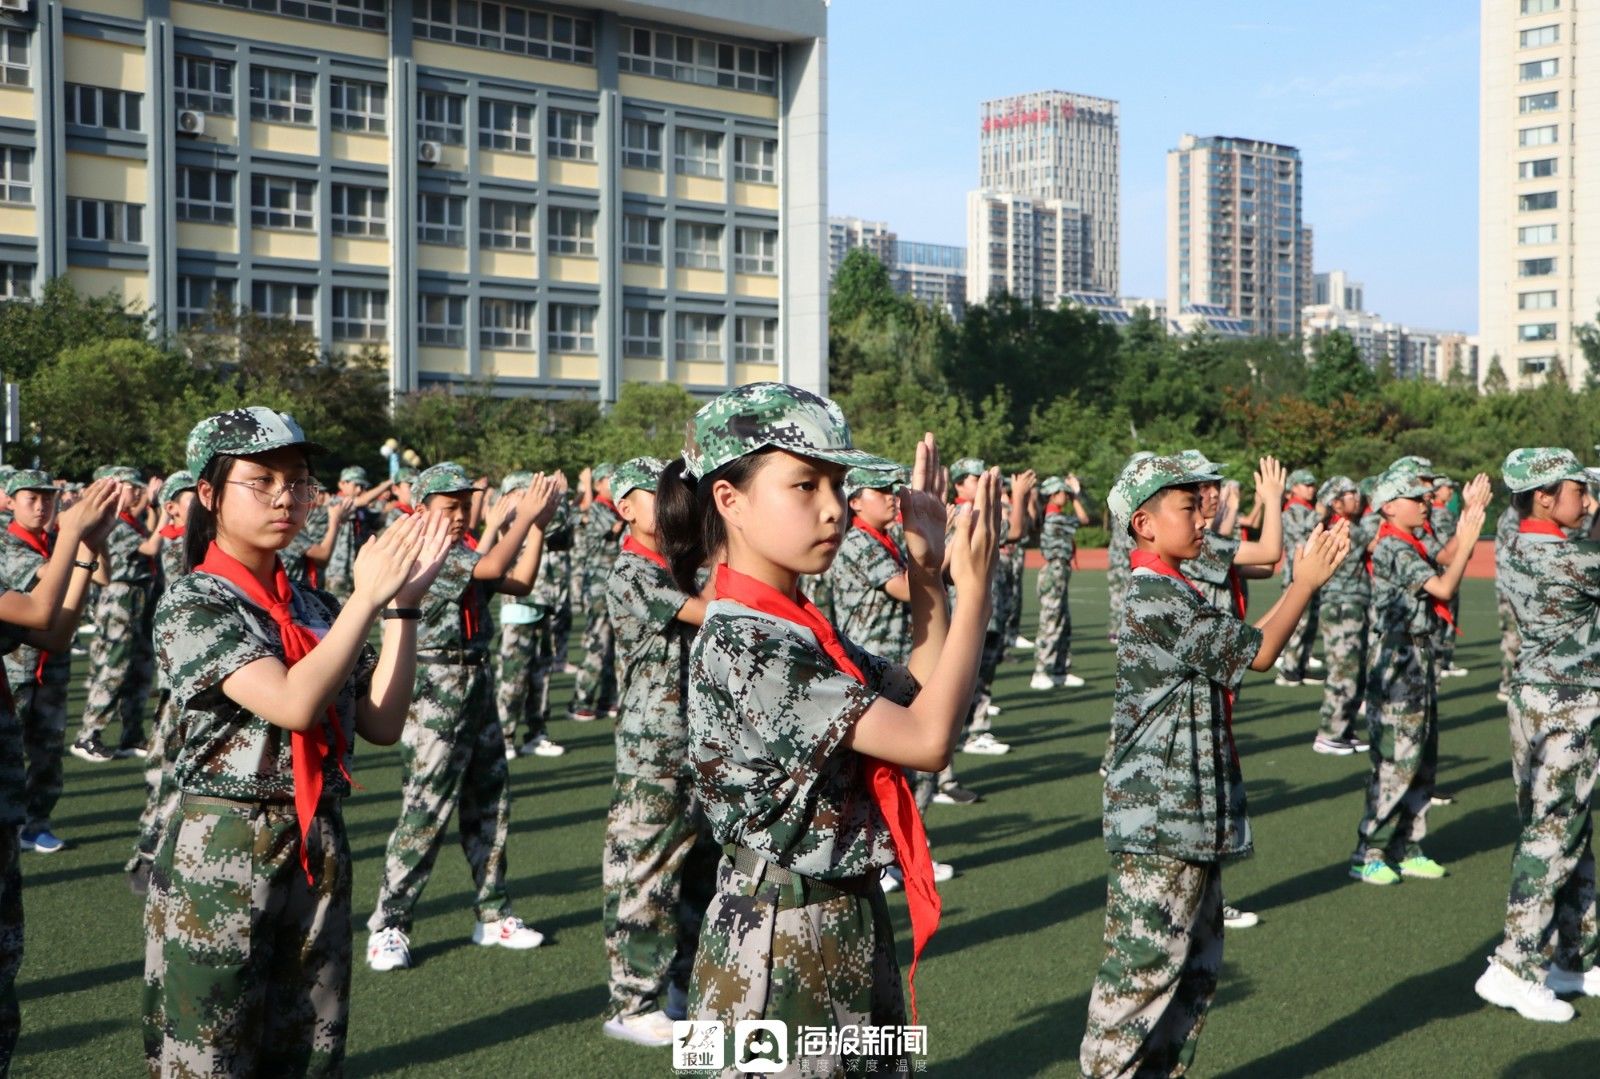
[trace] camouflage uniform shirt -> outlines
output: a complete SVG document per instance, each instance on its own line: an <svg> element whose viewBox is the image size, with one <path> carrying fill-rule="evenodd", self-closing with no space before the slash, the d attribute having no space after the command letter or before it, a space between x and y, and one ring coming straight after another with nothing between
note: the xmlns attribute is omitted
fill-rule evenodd
<svg viewBox="0 0 1600 1079"><path fill-rule="evenodd" d="M1181 572L1197 585L1204 598L1214 607L1230 614L1237 614L1229 577L1241 543L1240 538L1220 535L1207 529L1202 536L1202 550L1197 556L1182 563Z"/></svg>
<svg viewBox="0 0 1600 1079"><path fill-rule="evenodd" d="M1499 550L1496 567L1501 593L1513 607L1522 642L1512 680L1514 684L1559 685L1581 687L1593 693L1600 692L1600 543L1530 533L1517 535Z"/></svg>
<svg viewBox="0 0 1600 1079"><path fill-rule="evenodd" d="M1285 560L1281 578L1286 585L1291 580L1295 549L1308 538L1320 521L1315 510L1295 502L1286 506L1282 513L1282 529Z"/></svg>
<svg viewBox="0 0 1600 1079"><path fill-rule="evenodd" d="M691 652L689 703L690 763L716 840L744 845L774 863L818 879L850 877L895 864L895 853L888 829L867 787L864 757L841 746L856 722L878 696L908 705L919 688L908 671L840 639L865 679L865 685L837 668L807 629L727 601L713 602Z"/></svg>
<svg viewBox="0 0 1600 1079"><path fill-rule="evenodd" d="M560 609L567 603L572 567L572 551L574 532L571 512L567 497L563 495L554 516L545 529L542 553L532 592L523 602L553 611Z"/></svg>
<svg viewBox="0 0 1600 1079"><path fill-rule="evenodd" d="M674 584L669 572L643 556L625 550L618 556L608 581L607 602L620 665L618 675L622 693L616 730L616 771L623 776L678 777L687 770L688 732L685 711L688 693L688 655L697 628L675 618L687 598Z"/></svg>
<svg viewBox="0 0 1600 1079"><path fill-rule="evenodd" d="M106 569L111 582L150 586L155 578L156 560L139 552L138 548L148 539L125 521L119 520L110 531L105 544Z"/></svg>
<svg viewBox="0 0 1600 1079"><path fill-rule="evenodd" d="M1349 524L1350 552L1321 590L1325 599L1347 601L1369 602L1372 595L1372 575L1366 571L1366 549L1381 526L1381 519L1367 515Z"/></svg>
<svg viewBox="0 0 1600 1079"><path fill-rule="evenodd" d="M903 562L897 562L884 545L863 529L852 527L846 531L838 554L826 577L830 586L833 621L839 632L873 654L895 663L905 663L909 655L910 632L910 604L894 599L883 589L887 583L904 572Z"/></svg>
<svg viewBox="0 0 1600 1079"><path fill-rule="evenodd" d="M591 505L584 523L582 538L582 556L584 563L585 595L589 601L602 600L606 594L609 573L620 549L621 534L612 531L622 521L615 509L596 499Z"/></svg>
<svg viewBox="0 0 1600 1079"><path fill-rule="evenodd" d="M1432 600L1423 589L1425 582L1439 572L1431 558L1425 558L1402 540L1386 535L1378 544L1372 553L1373 640L1399 641L1411 637L1425 636L1436 631L1437 618L1432 609Z"/></svg>
<svg viewBox="0 0 1600 1079"><path fill-rule="evenodd" d="M477 551L458 541L448 552L443 566L421 603L422 615L418 629L417 646L419 653L459 649L469 652L486 652L494 631L488 604L491 591L487 582L474 580L473 571L480 557Z"/></svg>
<svg viewBox="0 0 1600 1079"><path fill-rule="evenodd" d="M309 512L304 525L285 548L280 551L280 558L291 580L306 581L308 567L305 552L320 541L326 532L329 518L326 506L314 506Z"/></svg>
<svg viewBox="0 0 1600 1079"><path fill-rule="evenodd" d="M1075 513L1069 508L1058 512L1046 512L1040 528L1039 544L1042 556L1046 561L1068 566L1075 555L1076 533L1080 523Z"/></svg>

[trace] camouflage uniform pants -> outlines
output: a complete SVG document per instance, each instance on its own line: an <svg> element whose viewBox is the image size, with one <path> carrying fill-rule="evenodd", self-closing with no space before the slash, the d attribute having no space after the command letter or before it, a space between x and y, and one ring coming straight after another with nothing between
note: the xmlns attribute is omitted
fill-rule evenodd
<svg viewBox="0 0 1600 1079"><path fill-rule="evenodd" d="M1021 600L1020 580L1014 564L1013 548L1002 547L993 584L993 612L989 627L999 638L995 665L1004 662L1014 640L1011 623L1016 620Z"/></svg>
<svg viewBox="0 0 1600 1079"><path fill-rule="evenodd" d="M317 883L309 886L299 860L299 832L293 804L215 805L186 801L162 838L146 902L143 1026L146 1061L151 1076L342 1075L351 979L351 861L341 809L331 800L318 810L311 829L310 864Z"/></svg>
<svg viewBox="0 0 1600 1079"><path fill-rule="evenodd" d="M969 709L969 717L965 729L966 733L980 733L991 730L992 724L987 710L992 700L992 686L1005 645L1003 633L991 630L985 634L978 675Z"/></svg>
<svg viewBox="0 0 1600 1079"><path fill-rule="evenodd" d="M1413 637L1411 649L1379 649L1380 654L1398 659L1386 668L1369 667L1366 710L1372 769L1367 788L1365 808L1352 861L1358 863L1382 858L1396 862L1420 853L1420 843L1426 834L1426 818L1437 768L1438 740L1437 693L1431 643L1427 637Z"/></svg>
<svg viewBox="0 0 1600 1079"><path fill-rule="evenodd" d="M604 895L602 914L609 968L610 999L607 1016L642 1014L659 1007L675 959L685 939L685 927L681 900L687 891L697 891L708 900L710 882L698 889L685 889L684 874L705 824L693 799L691 784L683 778L622 775L616 775L607 825L602 872ZM714 871L716 862L700 862Z"/></svg>
<svg viewBox="0 0 1600 1079"><path fill-rule="evenodd" d="M614 636L603 594L597 600L591 597L585 608L586 622L583 638L583 661L576 676L572 706L573 710L599 712L616 700L615 653Z"/></svg>
<svg viewBox="0 0 1600 1079"><path fill-rule="evenodd" d="M1281 654L1279 667L1286 677L1292 680L1301 680L1305 675L1317 636L1322 594L1317 592L1303 613Z"/></svg>
<svg viewBox="0 0 1600 1079"><path fill-rule="evenodd" d="M1038 575L1037 588L1040 609L1035 658L1035 673L1059 677L1067 673L1071 665L1071 619L1068 598L1071 571L1070 564L1049 561Z"/></svg>
<svg viewBox="0 0 1600 1079"><path fill-rule="evenodd" d="M1502 657L1499 693L1510 695L1511 679L1521 647L1520 631L1517 625L1514 612L1509 603L1497 592L1497 607Z"/></svg>
<svg viewBox="0 0 1600 1079"><path fill-rule="evenodd" d="M1108 565L1107 578L1109 605L1108 638L1115 640L1122 625L1126 592L1130 582L1131 570L1126 549L1114 538L1108 551Z"/></svg>
<svg viewBox="0 0 1600 1079"><path fill-rule="evenodd" d="M1318 735L1327 739L1344 740L1356 735L1356 724L1365 702L1365 680L1367 661L1367 627L1369 602L1329 597L1321 614L1320 623L1326 669Z"/></svg>
<svg viewBox="0 0 1600 1079"><path fill-rule="evenodd" d="M0 1076L7 1076L20 1033L21 1019L16 984L24 953L24 919L19 839L15 825L0 825Z"/></svg>
<svg viewBox="0 0 1600 1079"><path fill-rule="evenodd" d="M38 650L23 647L5 657L5 673L14 696L17 714L22 725L26 760L26 809L29 827L41 827L47 823L62 793L67 704L71 675L71 653L50 656L44 665L41 682L37 672Z"/></svg>
<svg viewBox="0 0 1600 1079"><path fill-rule="evenodd" d="M1023 610L1025 556L1023 548L1019 543L1008 558L1010 564L1011 588L1013 600L1004 628L1005 644L1007 649L1013 647L1020 634Z"/></svg>
<svg viewBox="0 0 1600 1079"><path fill-rule="evenodd" d="M568 599L552 611L550 620L551 652L553 659L552 672L564 669L568 659L568 645L572 619L573 607Z"/></svg>
<svg viewBox="0 0 1600 1079"><path fill-rule="evenodd" d="M1091 990L1087 1026L1078 1061L1083 1075L1091 1077L1180 1075L1190 1067L1216 989L1223 956L1221 865L1181 861L1161 856L1118 852L1111 855L1106 908L1105 955Z"/></svg>
<svg viewBox="0 0 1600 1079"><path fill-rule="evenodd" d="M151 623L153 613L150 589L141 585L113 584L103 587L95 611L96 634L90 639L88 653L90 671L86 688L87 697L79 738L100 737L114 718L121 718L121 748L136 746L144 743L143 712L155 668Z"/></svg>
<svg viewBox="0 0 1600 1079"><path fill-rule="evenodd" d="M718 866L718 888L708 909L691 982L689 1012L691 1019L724 1021L731 1039L737 1020L761 1018L783 1020L793 1036L799 1026L902 1025L908 1023L887 902L875 882L860 895L838 894L806 903L791 890L738 871L726 858ZM824 1056L793 1060L783 1076L832 1075L866 1070L888 1073L899 1069L899 1057L875 1062ZM736 1077L737 1046L728 1044L722 1076Z"/></svg>
<svg viewBox="0 0 1600 1079"><path fill-rule="evenodd" d="M505 884L510 802L504 741L493 705L494 688L487 667L423 662L418 667L412 708L401 736L402 804L398 823L387 844L384 872L377 903L367 925L374 932L389 926L409 932L415 906L429 878L452 814L459 808L460 839L477 891L475 910L480 922L496 921L511 912Z"/></svg>
<svg viewBox="0 0 1600 1079"><path fill-rule="evenodd" d="M1494 956L1515 974L1528 981L1542 982L1547 955L1561 969L1582 972L1594 966L1600 945L1597 939L1595 863L1591 845L1593 826L1590 803L1598 769L1593 727L1600 718L1600 701L1593 692L1563 686L1517 684L1509 705L1513 772L1521 829L1511 860L1512 871L1504 938Z"/></svg>
<svg viewBox="0 0 1600 1079"><path fill-rule="evenodd" d="M1457 637L1455 627L1460 625L1460 597L1459 592L1447 604L1453 624L1440 625L1435 635L1434 644L1437 667L1440 671L1453 668Z"/></svg>
<svg viewBox="0 0 1600 1079"><path fill-rule="evenodd" d="M125 866L125 872L134 872L142 864L152 863L159 848L162 835L168 823L177 813L182 800L174 772L177 756L186 739L186 731L179 727L184 712L177 707L169 692L163 692L155 720L154 733L145 762L144 776L147 797L145 807L141 813L139 834L134 854Z"/></svg>
<svg viewBox="0 0 1600 1079"><path fill-rule="evenodd" d="M553 642L548 611L535 623L501 625L499 647L496 658L496 706L508 753L516 748L519 730L525 730L523 738L530 740L546 730L549 718L549 690L554 661Z"/></svg>

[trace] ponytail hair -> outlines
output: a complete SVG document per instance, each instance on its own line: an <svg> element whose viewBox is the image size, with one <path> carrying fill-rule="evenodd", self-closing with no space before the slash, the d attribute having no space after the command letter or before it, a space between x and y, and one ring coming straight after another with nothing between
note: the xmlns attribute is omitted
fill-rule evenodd
<svg viewBox="0 0 1600 1079"><path fill-rule="evenodd" d="M765 462L766 451L762 450L736 459L698 480L686 474L681 456L670 463L658 479L656 498L656 519L657 537L675 583L682 592L692 596L699 591L697 572L725 550L727 541L726 527L710 495L717 481L725 480L742 491Z"/></svg>
<svg viewBox="0 0 1600 1079"><path fill-rule="evenodd" d="M209 548L216 536L216 507L220 502L225 483L235 460L231 455L218 454L213 456L197 478L195 496L191 502L185 525L183 565L185 573L192 572L205 558ZM206 507L199 496L199 482L207 483L212 490L213 508Z"/></svg>

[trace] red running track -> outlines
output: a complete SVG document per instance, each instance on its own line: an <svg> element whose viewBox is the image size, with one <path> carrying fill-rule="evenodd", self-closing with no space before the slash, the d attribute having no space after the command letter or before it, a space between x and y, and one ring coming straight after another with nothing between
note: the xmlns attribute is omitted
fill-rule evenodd
<svg viewBox="0 0 1600 1079"><path fill-rule="evenodd" d="M1494 578L1494 548L1492 539L1480 539L1469 563L1466 575L1470 578L1489 579ZM1108 550L1103 548L1080 548L1077 552L1074 565L1077 570L1104 571L1108 568ZM1038 549L1027 549L1025 559L1026 566L1031 569L1042 569L1043 559Z"/></svg>

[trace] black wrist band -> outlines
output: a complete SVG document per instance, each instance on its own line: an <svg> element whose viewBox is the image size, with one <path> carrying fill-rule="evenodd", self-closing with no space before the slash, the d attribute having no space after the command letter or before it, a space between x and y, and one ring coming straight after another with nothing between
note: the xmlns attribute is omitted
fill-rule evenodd
<svg viewBox="0 0 1600 1079"><path fill-rule="evenodd" d="M85 561L74 559L73 562L74 566L80 568L93 572L97 570L99 566L99 561Z"/></svg>
<svg viewBox="0 0 1600 1079"><path fill-rule="evenodd" d="M422 613L421 608L396 608L392 607L381 610L381 619L420 620Z"/></svg>

